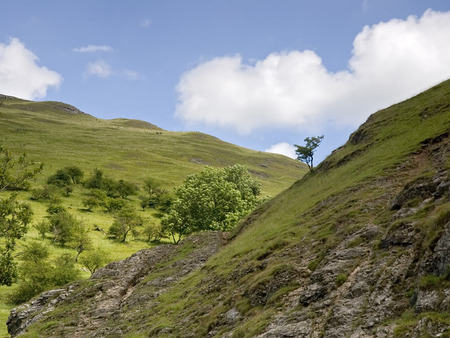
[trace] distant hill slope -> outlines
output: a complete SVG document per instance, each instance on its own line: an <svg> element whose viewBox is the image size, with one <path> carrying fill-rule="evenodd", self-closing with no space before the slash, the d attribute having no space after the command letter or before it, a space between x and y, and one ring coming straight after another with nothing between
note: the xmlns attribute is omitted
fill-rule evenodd
<svg viewBox="0 0 450 338"><path fill-rule="evenodd" d="M246 164L251 172L262 181L264 194L274 195L290 185L307 171L306 166L299 162L279 155L254 151L224 142L214 137L196 132L170 132L144 121L121 119L103 120L84 113L69 104L54 102L37 102L21 100L10 96L0 95L0 144L17 153L25 153L31 158L45 163L43 178L68 165L77 165L88 172L96 168L105 170L108 175L141 183L143 179L150 176L160 180L165 186L171 188L182 183L187 175L200 171L205 165L220 166L239 164Z"/></svg>
<svg viewBox="0 0 450 338"><path fill-rule="evenodd" d="M250 215L223 244L227 234L205 233L187 239L178 247L143 250L125 261L111 264L100 270L91 279L42 295L28 306L23 306L13 311L8 324L11 334L24 333L28 336L83 336L245 337L450 337L450 80L415 97L374 114L352 135L346 145L338 149L321 164L314 173L310 173Z"/></svg>

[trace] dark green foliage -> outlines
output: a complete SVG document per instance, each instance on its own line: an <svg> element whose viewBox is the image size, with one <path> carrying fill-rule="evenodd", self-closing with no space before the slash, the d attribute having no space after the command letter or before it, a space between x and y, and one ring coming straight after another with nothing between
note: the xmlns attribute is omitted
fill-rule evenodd
<svg viewBox="0 0 450 338"><path fill-rule="evenodd" d="M43 170L43 163L37 163L28 160L25 154L22 155L16 158L4 147L0 146L0 191L7 190L27 190L30 186L30 182L34 180L37 175Z"/></svg>
<svg viewBox="0 0 450 338"><path fill-rule="evenodd" d="M62 286L66 284L79 278L80 274L78 269L74 266L76 261L69 253L65 253L55 259L54 267L52 273L51 280L53 285L58 286Z"/></svg>
<svg viewBox="0 0 450 338"><path fill-rule="evenodd" d="M59 193L59 188L53 185L46 185L40 188L35 188L31 190L31 195L30 199L32 200L39 201L48 201L52 203L58 203L60 202L60 198L58 197Z"/></svg>
<svg viewBox="0 0 450 338"><path fill-rule="evenodd" d="M126 201L122 199L114 198L107 197L103 204L105 211L112 213L117 212L123 209L127 206L127 202Z"/></svg>
<svg viewBox="0 0 450 338"><path fill-rule="evenodd" d="M260 202L257 197L260 192L260 184L252 178L245 166L241 165L236 165L219 169L207 167L200 173L189 176L185 181L183 185L176 189L175 193L176 197L169 214L162 219L162 230L172 235L174 242L178 243L181 238L193 232L207 230L219 230L226 231L231 229Z"/></svg>
<svg viewBox="0 0 450 338"><path fill-rule="evenodd" d="M82 200L83 205L90 211L97 207L104 206L105 202L107 198L106 194L101 190L96 188L92 189L90 189L89 195Z"/></svg>
<svg viewBox="0 0 450 338"><path fill-rule="evenodd" d="M95 169L91 177L88 178L85 182L85 186L90 189L98 189L104 191L108 197L116 198L120 197L125 198L131 195L135 195L138 191L138 187L133 183L128 181L122 180L116 181L110 178L106 177L102 171L98 169Z"/></svg>
<svg viewBox="0 0 450 338"><path fill-rule="evenodd" d="M19 258L23 261L20 267L20 273L18 286L12 297L12 302L19 303L26 301L45 290L61 286L79 278L79 272L74 265L75 261L70 255L66 253L56 258L54 262L49 261L50 254L48 248L39 242L32 242L25 247Z"/></svg>
<svg viewBox="0 0 450 338"><path fill-rule="evenodd" d="M109 231L110 236L122 242L125 242L127 237L130 232L136 236L138 233L138 228L142 226L144 222L143 218L136 213L133 209L129 208L125 208L118 212L114 222L110 228Z"/></svg>
<svg viewBox="0 0 450 338"><path fill-rule="evenodd" d="M64 206L60 204L50 204L48 208L46 210L47 213L51 215L56 214L61 212L65 212L66 210Z"/></svg>
<svg viewBox="0 0 450 338"><path fill-rule="evenodd" d="M78 184L82 183L82 180L84 176L84 172L79 167L75 166L68 166L63 169L66 174L69 175L73 184Z"/></svg>
<svg viewBox="0 0 450 338"><path fill-rule="evenodd" d="M5 198L0 198L0 285L11 285L15 280L17 275L15 263L12 254L15 248L15 244L16 240L21 238L27 232L27 225L31 222L32 212L30 206L21 202L17 201L17 195L13 194ZM28 161L25 154L16 158L5 148L0 146L0 192L6 190L27 190L30 185L30 181L34 180L37 174L42 171L43 165Z"/></svg>
<svg viewBox="0 0 450 338"><path fill-rule="evenodd" d="M312 137L308 137L303 140L307 143L306 144L305 146L293 145L298 148L296 149L297 159L307 164L310 170L313 170L314 166L313 165L313 160L315 149L319 146L322 141L324 137L323 134L322 136Z"/></svg>
<svg viewBox="0 0 450 338"><path fill-rule="evenodd" d="M94 169L92 176L85 180L84 184L87 188L92 189L98 189L102 190L104 186L104 182L103 171L102 171L98 169Z"/></svg>
<svg viewBox="0 0 450 338"><path fill-rule="evenodd" d="M53 235L53 241L64 246L68 242L70 242L73 238L75 233L80 230L82 226L81 221L77 220L71 213L64 211L51 215L49 219L50 223L50 230Z"/></svg>
<svg viewBox="0 0 450 338"><path fill-rule="evenodd" d="M92 241L88 234L88 232L84 225L80 222L75 225L75 231L73 232L69 242L68 246L74 249L77 253L76 257L75 258L75 262L79 261L78 260L79 255L86 250L88 250L92 248Z"/></svg>
<svg viewBox="0 0 450 338"><path fill-rule="evenodd" d="M0 285L5 285L9 286L13 284L16 280L17 276L17 265L14 260L12 256L11 252L7 252L1 255L0 256Z"/></svg>
<svg viewBox="0 0 450 338"><path fill-rule="evenodd" d="M46 234L50 231L51 226L49 222L47 220L43 220L33 225L33 226L38 232L41 235L42 239L45 239Z"/></svg>
<svg viewBox="0 0 450 338"><path fill-rule="evenodd" d="M153 223L150 223L145 226L143 231L142 232L146 237L146 242L156 241L160 240L164 235L162 231L161 226Z"/></svg>
<svg viewBox="0 0 450 338"><path fill-rule="evenodd" d="M14 252L16 241L24 236L27 231L27 225L31 222L32 212L30 206L16 200L17 196L13 194L4 199L0 198L0 280L2 285L10 285L14 282L17 275L15 268L16 266L13 260L12 252Z"/></svg>
<svg viewBox="0 0 450 338"><path fill-rule="evenodd" d="M64 170L60 169L55 174L50 176L47 180L47 184L54 185L58 187L65 187L71 184L72 184L72 180L69 174L67 174Z"/></svg>
<svg viewBox="0 0 450 338"><path fill-rule="evenodd" d="M114 193L118 196L116 197L126 198L131 195L135 195L137 193L138 189L138 188L135 184L128 181L123 180L119 180L119 181L115 183L111 192L116 192Z"/></svg>

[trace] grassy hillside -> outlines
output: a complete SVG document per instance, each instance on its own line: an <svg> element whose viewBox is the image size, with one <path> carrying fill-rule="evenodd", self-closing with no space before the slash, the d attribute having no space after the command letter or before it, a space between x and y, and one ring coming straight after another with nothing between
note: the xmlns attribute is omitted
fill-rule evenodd
<svg viewBox="0 0 450 338"><path fill-rule="evenodd" d="M145 178L154 178L170 191L183 182L187 175L201 171L205 165L220 166L239 164L247 165L252 174L262 183L263 194L273 196L287 187L304 174L307 170L305 165L280 155L264 153L247 149L230 144L208 135L196 132L170 132L143 121L123 119L103 120L84 113L67 104L56 102L33 102L0 95L0 144L16 155L24 153L32 160L44 163L44 170L32 186L37 187L44 185L48 177L63 167L75 165L81 168L88 177L95 168L103 170L108 177L130 181L142 187ZM133 237L124 244L109 239L102 232L94 231L94 225L107 232L114 219L113 215L100 211L88 212L81 202L88 190L76 185L72 194L67 197L61 197L62 205L82 221L88 229L95 246L101 246L108 254L108 262L122 259L141 249L154 245L146 242L143 238ZM17 252L28 242L34 240L41 240L37 230L32 227L47 215L48 203L30 200L30 192L21 192L18 198L31 204L34 214L33 222L25 239L19 242ZM7 297L14 289L14 287L0 287L0 337L6 334L5 321L13 305L7 303ZM73 250L52 245L50 236L43 241L51 248L52 256L65 252L73 254ZM154 215L156 211L146 210L139 213L146 218L158 222ZM140 209L138 196L131 196L128 201ZM83 272L83 277L88 277L89 273Z"/></svg>
<svg viewBox="0 0 450 338"><path fill-rule="evenodd" d="M321 164L314 173L310 173L253 213L232 235L228 244L198 269L174 281L173 276L177 258L159 264L156 271L147 271L128 291L127 295L116 301L121 305L101 320L90 321L85 318L98 312L93 297L100 303L104 296L96 290L107 284L108 279L93 279L66 292L67 300L58 299L56 310L46 314L44 319L28 327L29 336L70 334L74 332L97 333L108 335L183 337L220 336L247 337L315 336L319 337L352 336L403 337L408 333L416 336L450 335L450 274L449 247L450 229L449 173L450 165L450 80L419 95L376 113L352 135L346 145L338 149Z"/></svg>
<svg viewBox="0 0 450 338"><path fill-rule="evenodd" d="M172 188L182 183L187 175L200 171L205 165L216 166L224 166L238 164L246 164L251 172L262 181L264 194L274 195L291 184L306 172L305 166L298 162L283 156L250 150L227 143L208 135L196 132L171 132L163 130L147 122L123 119L103 120L81 112L69 105L56 102L34 102L15 99L4 99L0 98L0 144L17 153L25 153L34 160L44 162L45 166L41 180L66 165L77 165L88 172L96 168L102 169L110 176L129 180L139 183L149 176L158 179L168 188Z"/></svg>

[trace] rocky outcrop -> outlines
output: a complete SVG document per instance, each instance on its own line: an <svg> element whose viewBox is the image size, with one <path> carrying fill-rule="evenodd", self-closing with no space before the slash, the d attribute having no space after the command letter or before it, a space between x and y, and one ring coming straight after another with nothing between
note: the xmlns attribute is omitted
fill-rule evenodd
<svg viewBox="0 0 450 338"><path fill-rule="evenodd" d="M42 294L29 303L13 309L7 323L9 332L13 337L25 333L29 325L44 318L60 304L74 304L82 300L85 304L76 308L76 325L66 332L72 337L115 335L120 336L122 332L110 332L107 325L108 320L121 315L121 310L125 303L129 306L143 300L144 296L139 293L139 289L151 285L153 289L151 297L155 297L184 276L199 268L225 244L225 234L220 232L207 232L187 238L178 245L161 245L152 249L142 250L125 260L111 263L95 272L89 280L71 285L64 289L52 290ZM148 280L144 279L150 274L157 274L159 278Z"/></svg>

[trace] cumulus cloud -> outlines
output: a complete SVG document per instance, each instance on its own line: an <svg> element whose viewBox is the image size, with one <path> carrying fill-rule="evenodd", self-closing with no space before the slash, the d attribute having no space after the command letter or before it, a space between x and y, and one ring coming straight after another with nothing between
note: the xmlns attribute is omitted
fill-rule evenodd
<svg viewBox="0 0 450 338"><path fill-rule="evenodd" d="M105 45L89 45L82 47L73 49L74 52L83 53L106 52L112 52L113 50L113 48L109 46Z"/></svg>
<svg viewBox="0 0 450 338"><path fill-rule="evenodd" d="M11 38L8 44L0 44L0 93L19 97L25 99L34 99L46 97L48 87L58 87L62 81L61 75L55 72L37 64L38 58L36 55L26 48L24 44L17 38Z"/></svg>
<svg viewBox="0 0 450 338"><path fill-rule="evenodd" d="M381 108L407 98L450 76L450 45L447 40L450 35L450 12L444 13L428 10L419 18L411 16L404 20L397 19L365 27L354 39L352 55L347 69L337 72L328 71L317 54L311 50L273 53L255 63L245 63L239 55L216 58L201 64L182 75L177 86L178 98L176 116L191 124L203 124L233 129L243 133L266 127L290 128L312 132L318 131L327 122L339 127L359 125L372 113Z"/></svg>
<svg viewBox="0 0 450 338"><path fill-rule="evenodd" d="M110 65L104 61L102 60L98 60L94 62L88 63L87 68L85 74L87 76L92 75L97 76L102 78L106 78L112 75L112 70Z"/></svg>
<svg viewBox="0 0 450 338"><path fill-rule="evenodd" d="M271 146L270 148L265 150L265 152L272 153L280 154L294 159L297 157L295 152L296 148L292 145L286 142L282 142Z"/></svg>

